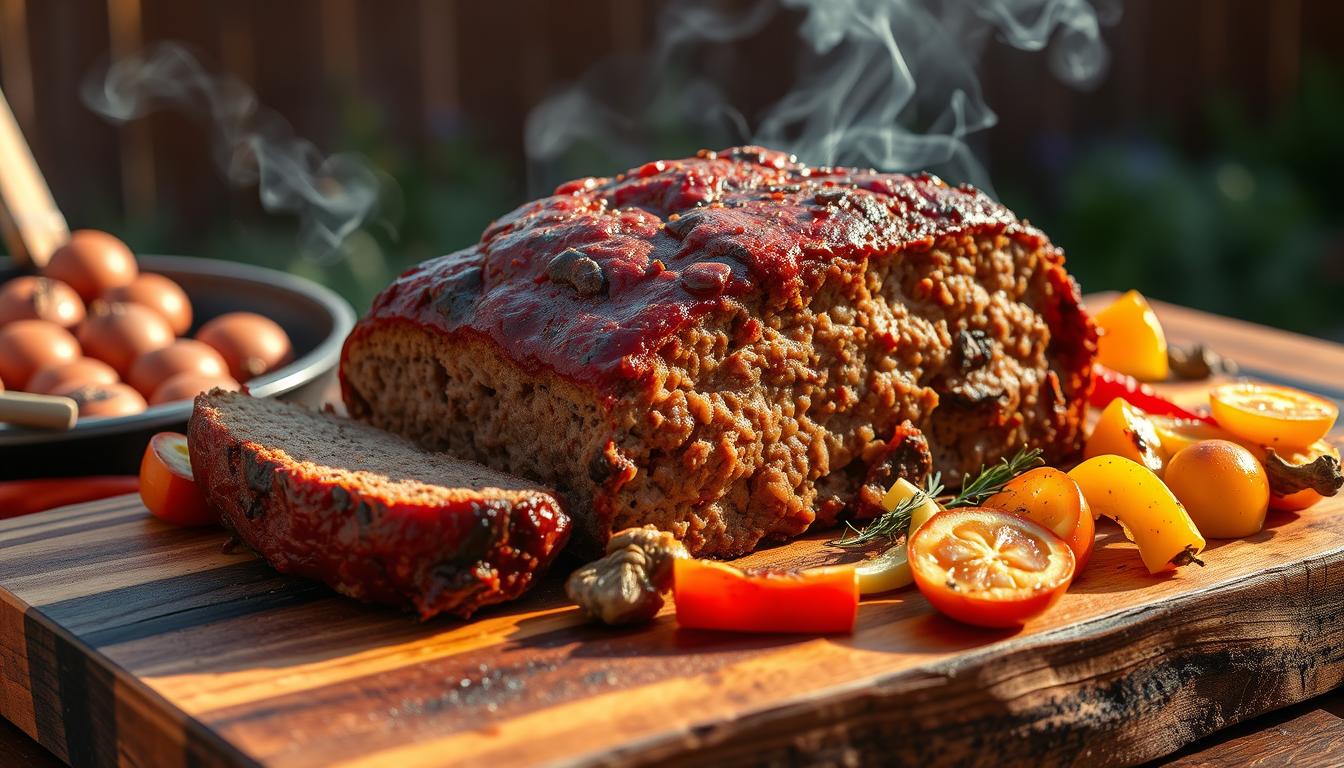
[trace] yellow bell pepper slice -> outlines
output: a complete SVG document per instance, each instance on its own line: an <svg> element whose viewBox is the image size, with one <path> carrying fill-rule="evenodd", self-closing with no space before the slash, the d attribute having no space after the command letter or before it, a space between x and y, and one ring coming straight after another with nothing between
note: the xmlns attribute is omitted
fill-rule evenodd
<svg viewBox="0 0 1344 768"><path fill-rule="evenodd" d="M1202 565L1197 556L1205 547L1206 541L1182 505L1157 475L1149 469L1129 459L1114 455L1103 455L1086 460L1068 473L1078 484L1093 511L1117 521L1129 539L1135 542L1146 567L1154 574L1193 562Z"/></svg>
<svg viewBox="0 0 1344 768"><path fill-rule="evenodd" d="M1168 351L1164 332L1156 316L1143 296L1132 289L1093 316L1099 330L1098 349L1098 361L1107 367L1145 381L1159 381L1167 378L1169 371Z"/></svg>
<svg viewBox="0 0 1344 768"><path fill-rule="evenodd" d="M1165 461L1161 439L1153 423L1143 411L1117 397L1106 406L1085 443L1084 458L1091 458L1108 454L1121 456L1144 466L1156 473L1163 472Z"/></svg>

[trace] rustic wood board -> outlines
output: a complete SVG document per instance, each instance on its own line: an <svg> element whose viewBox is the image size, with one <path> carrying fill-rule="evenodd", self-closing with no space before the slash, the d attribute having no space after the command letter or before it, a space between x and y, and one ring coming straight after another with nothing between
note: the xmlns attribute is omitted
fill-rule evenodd
<svg viewBox="0 0 1344 768"><path fill-rule="evenodd" d="M1129 764L1167 754L1207 733L1330 690L1344 682L1344 499L1330 500L1302 515L1272 514L1266 530L1251 539L1213 543L1204 568L1152 578L1116 527L1102 526L1093 563L1056 608L1018 632L976 630L938 617L913 589L864 601L854 636L749 636L677 630L670 610L647 628L613 631L585 625L563 599L557 574L519 603L484 612L476 620L418 623L403 615L338 597L319 585L280 576L247 553L221 551L222 533L171 528L149 519L135 497L124 497L0 522L0 713L60 757L75 765L397 765L918 763L924 765L1046 763ZM1292 382L1343 400L1344 348L1172 307L1159 307L1171 338L1208 340L1259 377ZM751 564L799 565L834 561L836 553L815 538L751 555Z"/></svg>

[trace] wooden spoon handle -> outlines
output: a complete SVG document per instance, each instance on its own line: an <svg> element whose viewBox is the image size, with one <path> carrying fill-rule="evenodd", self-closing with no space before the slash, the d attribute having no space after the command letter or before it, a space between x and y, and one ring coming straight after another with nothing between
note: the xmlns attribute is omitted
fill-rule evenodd
<svg viewBox="0 0 1344 768"><path fill-rule="evenodd" d="M19 392L0 392L0 422L18 425L59 430L69 430L76 424L78 412L78 406L74 400L67 397L35 394Z"/></svg>
<svg viewBox="0 0 1344 768"><path fill-rule="evenodd" d="M0 232L10 253L19 264L29 263L38 268L44 267L53 252L69 239L69 230L65 219L58 208L2 92L0 92Z"/></svg>

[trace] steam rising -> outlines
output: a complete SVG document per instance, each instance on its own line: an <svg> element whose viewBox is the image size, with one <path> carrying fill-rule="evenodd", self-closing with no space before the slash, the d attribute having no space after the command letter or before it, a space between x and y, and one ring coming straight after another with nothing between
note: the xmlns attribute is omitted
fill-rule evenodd
<svg viewBox="0 0 1344 768"><path fill-rule="evenodd" d="M335 154L324 157L312 143L295 136L289 124L278 114L260 105L251 89L234 77L210 75L186 49L172 44L158 44L137 55L114 61L104 74L87 79L83 88L83 100L92 110L116 122L127 122L159 109L173 108L208 116L213 131L216 162L233 185L257 185L261 202L266 211L296 213L300 221L300 243L306 251L322 257L342 253L348 236L378 219L384 195L395 189L394 181L355 154Z"/></svg>
<svg viewBox="0 0 1344 768"><path fill-rule="evenodd" d="M757 0L748 7L706 0L671 3L659 21L657 47L645 61L600 64L580 82L547 99L530 113L524 138L535 184L549 184L549 169L579 143L598 139L621 168L641 162L658 153L657 136L669 124L688 130L702 141L724 144L747 141L793 152L812 165L869 165L886 170L936 169L950 177L989 187L987 176L966 142L968 137L997 123L997 117L983 99L975 69L991 36L1022 50L1049 50L1050 69L1065 82L1084 88L1096 84L1109 62L1099 28L1119 19L1119 0ZM799 16L797 70L791 90L752 120L735 110L713 84L750 70L782 66L780 62L748 60L730 44L757 35L781 12Z"/></svg>

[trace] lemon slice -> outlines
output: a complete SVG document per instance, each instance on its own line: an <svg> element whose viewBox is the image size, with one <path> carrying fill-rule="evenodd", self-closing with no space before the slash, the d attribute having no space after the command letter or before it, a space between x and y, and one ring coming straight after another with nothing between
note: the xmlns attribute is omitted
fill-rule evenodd
<svg viewBox="0 0 1344 768"><path fill-rule="evenodd" d="M907 545L903 542L890 548L876 557L860 564L856 568L861 595L877 594L901 588L912 583L913 578L908 559Z"/></svg>

